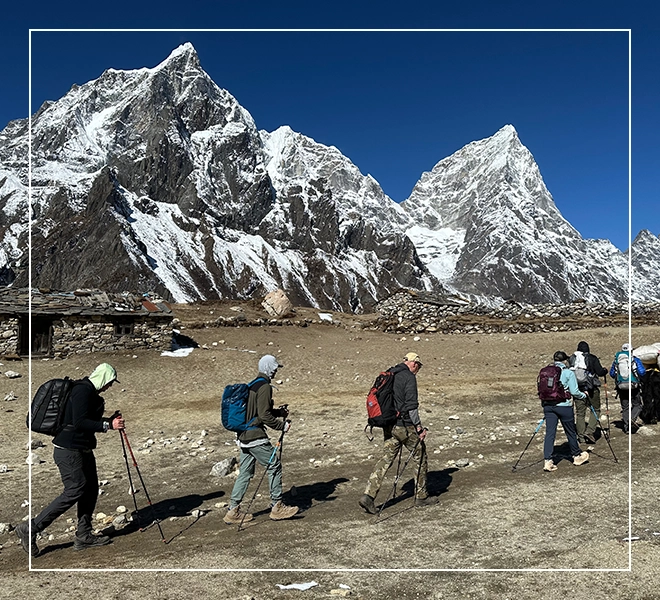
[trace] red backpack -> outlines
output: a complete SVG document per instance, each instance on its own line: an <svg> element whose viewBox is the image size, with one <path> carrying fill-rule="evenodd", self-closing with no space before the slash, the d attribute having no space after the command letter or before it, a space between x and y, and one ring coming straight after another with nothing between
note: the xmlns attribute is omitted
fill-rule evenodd
<svg viewBox="0 0 660 600"><path fill-rule="evenodd" d="M379 374L369 392L366 401L368 420L365 431L370 427L370 434L374 427L383 427L394 424L398 415L394 402L393 386L395 375L398 371L395 367L391 368Z"/></svg>
<svg viewBox="0 0 660 600"><path fill-rule="evenodd" d="M572 397L570 392L564 388L560 380L562 369L554 364L551 364L541 369L538 376L537 381L538 395L543 405L556 405Z"/></svg>

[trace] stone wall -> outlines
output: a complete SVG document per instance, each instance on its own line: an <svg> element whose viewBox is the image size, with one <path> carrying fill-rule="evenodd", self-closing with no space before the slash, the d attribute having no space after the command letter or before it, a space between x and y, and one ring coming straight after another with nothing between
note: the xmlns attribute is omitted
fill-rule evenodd
<svg viewBox="0 0 660 600"><path fill-rule="evenodd" d="M527 305L514 302L508 302L499 307L451 304L420 299L414 292L402 291L377 304L379 315L374 324L380 330L399 333L479 333L557 331L614 326L625 326L628 322L628 303L607 304L578 302L564 305ZM660 303L634 303L632 307L632 325L660 325Z"/></svg>
<svg viewBox="0 0 660 600"><path fill-rule="evenodd" d="M18 334L18 318L10 317L5 317L0 322L0 356L15 355L18 353L18 347L19 343Z"/></svg>
<svg viewBox="0 0 660 600"><path fill-rule="evenodd" d="M132 334L119 336L115 334L113 323L107 322L101 317L91 317L82 319L78 316L53 321L53 356L60 358L73 354L84 354L94 352L109 352L119 350L146 349L152 349L160 351L171 349L172 327L170 319L159 319L151 318L135 321Z"/></svg>

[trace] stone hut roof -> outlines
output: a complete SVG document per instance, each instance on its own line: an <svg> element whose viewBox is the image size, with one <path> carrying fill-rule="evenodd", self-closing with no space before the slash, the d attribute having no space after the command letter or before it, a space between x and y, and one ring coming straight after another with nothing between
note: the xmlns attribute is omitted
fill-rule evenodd
<svg viewBox="0 0 660 600"><path fill-rule="evenodd" d="M82 289L71 292L31 289L31 314L36 315L56 315L60 316L73 315L91 316L95 315L110 316L173 317L170 305L161 299L146 295L141 295L126 293L112 293L94 289ZM0 290L0 315L8 315L12 316L28 314L29 310L30 289L26 288L18 289L6 288Z"/></svg>

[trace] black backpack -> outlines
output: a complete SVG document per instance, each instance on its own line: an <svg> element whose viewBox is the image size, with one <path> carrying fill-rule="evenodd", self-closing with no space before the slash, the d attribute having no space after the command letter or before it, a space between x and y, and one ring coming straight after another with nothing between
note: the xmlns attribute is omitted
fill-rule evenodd
<svg viewBox="0 0 660 600"><path fill-rule="evenodd" d="M63 420L66 407L75 381L66 377L62 379L53 379L46 382L39 387L32 401L30 411L26 419L26 424L33 432L55 436L64 428Z"/></svg>
<svg viewBox="0 0 660 600"><path fill-rule="evenodd" d="M393 385L395 376L398 371L394 366L378 375L367 396L366 403L368 419L365 431L369 428L371 435L374 427L382 427L393 425L398 415L394 401Z"/></svg>

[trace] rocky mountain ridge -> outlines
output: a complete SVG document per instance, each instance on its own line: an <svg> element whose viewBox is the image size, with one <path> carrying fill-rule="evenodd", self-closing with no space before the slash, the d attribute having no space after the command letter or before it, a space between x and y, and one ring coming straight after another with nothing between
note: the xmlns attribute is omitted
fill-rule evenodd
<svg viewBox="0 0 660 600"><path fill-rule="evenodd" d="M281 287L295 304L358 312L368 310L399 288L455 292L494 305L506 298L534 302L621 300L627 296L627 257L606 240L584 240L557 210L532 157L509 124L489 138L472 143L437 164L431 172L423 174L408 200L399 205L386 196L377 182L340 153L284 126L273 132L258 131L253 119L228 91L219 88L203 70L192 44L183 44L158 66L129 71L107 70L98 79L73 88L59 101L44 104L32 119L32 285L54 288L99 287L110 290L153 291L178 301L219 298L248 298ZM0 134L0 284L27 285L27 120L13 121ZM648 232L634 241L645 253L635 253L633 298L652 300L660 297L658 278L650 262L660 240Z"/></svg>

